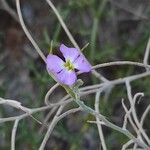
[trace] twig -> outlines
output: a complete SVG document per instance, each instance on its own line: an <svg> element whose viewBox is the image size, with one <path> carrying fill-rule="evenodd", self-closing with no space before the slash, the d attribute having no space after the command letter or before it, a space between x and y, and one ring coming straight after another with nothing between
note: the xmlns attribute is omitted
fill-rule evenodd
<svg viewBox="0 0 150 150"><path fill-rule="evenodd" d="M137 150L137 146L138 147L136 143L135 143L133 147L133 150Z"/></svg>
<svg viewBox="0 0 150 150"><path fill-rule="evenodd" d="M57 116L60 114L64 107L64 105L62 106L60 106L57 112L49 126L49 127L47 131L41 144L39 150L44 150L46 144L50 136L50 135L52 132L54 128L57 123Z"/></svg>
<svg viewBox="0 0 150 150"><path fill-rule="evenodd" d="M73 113L84 110L80 107L76 108L74 108L69 110L58 116L58 120L60 120L70 114Z"/></svg>
<svg viewBox="0 0 150 150"><path fill-rule="evenodd" d="M82 51L88 47L89 43L87 43L81 48L81 52Z"/></svg>
<svg viewBox="0 0 150 150"><path fill-rule="evenodd" d="M35 49L41 57L46 64L46 58L41 50L32 37L27 28L24 22L21 11L20 6L20 0L16 0L16 6L19 18L20 22L21 25L27 37L30 41L34 47Z"/></svg>
<svg viewBox="0 0 150 150"><path fill-rule="evenodd" d="M98 119L100 118L96 116L96 120L99 134L101 143L102 145L103 150L107 150L107 149L104 137L102 128L101 124L97 123L101 120ZM95 111L98 113L100 113L99 108L100 95L102 91L103 91L105 87L102 88L101 87L97 93L96 92L95 103Z"/></svg>
<svg viewBox="0 0 150 150"><path fill-rule="evenodd" d="M15 150L15 143L16 133L19 121L21 120L19 119L20 118L16 119L12 130L11 141L11 150Z"/></svg>
<svg viewBox="0 0 150 150"><path fill-rule="evenodd" d="M50 94L51 96L52 92L60 85L57 83L51 88L50 89L46 94L45 99L45 103L46 105L50 105L49 100L48 101Z"/></svg>
<svg viewBox="0 0 150 150"><path fill-rule="evenodd" d="M129 121L133 128L136 133L138 134L138 129L134 123L130 114L131 113L131 109L130 107L129 111L124 103L124 100L122 100L122 105L126 113L124 117L123 129L126 129L127 123L127 119L129 119Z"/></svg>
<svg viewBox="0 0 150 150"><path fill-rule="evenodd" d="M150 55L150 38L149 38L146 49L143 62L145 64L143 65L148 65L149 61L148 63Z"/></svg>
<svg viewBox="0 0 150 150"><path fill-rule="evenodd" d="M136 124L139 129L140 132L143 136L149 145L150 145L150 141L148 137L142 127L137 117L136 112L135 110L133 101L131 91L130 81L128 80L126 80L125 84L126 82L126 85L128 98L131 106L131 110L134 120Z"/></svg>
<svg viewBox="0 0 150 150"><path fill-rule="evenodd" d="M88 90L95 89L96 89L101 87L105 84L103 83L99 84L90 85L83 87L79 88L79 90L80 92Z"/></svg>
<svg viewBox="0 0 150 150"><path fill-rule="evenodd" d="M117 61L113 62L110 62L96 65L92 67L92 69L96 69L104 67L112 66L117 65L132 65L146 68L150 69L150 65L145 64L137 62L127 61Z"/></svg>
<svg viewBox="0 0 150 150"><path fill-rule="evenodd" d="M86 121L89 123L97 124L97 123L101 125L105 125L106 124L102 121L97 121L99 122L95 121Z"/></svg>
<svg viewBox="0 0 150 150"><path fill-rule="evenodd" d="M44 150L46 144L50 135L53 130L53 129L59 120L60 120L68 115L72 113L74 113L78 111L81 111L83 109L79 107L80 108L75 108L67 111L64 113L60 115L60 114L62 111L64 107L64 105L62 106L60 106L57 112L49 126L49 127L45 136L40 146L39 150Z"/></svg>
<svg viewBox="0 0 150 150"><path fill-rule="evenodd" d="M109 80L105 78L102 74L98 73L97 71L92 69L92 74L98 79L104 82L110 81Z"/></svg>
<svg viewBox="0 0 150 150"><path fill-rule="evenodd" d="M44 106L42 107L31 109L30 110L28 113L25 113L21 115L12 117L4 118L0 118L0 123L2 123L10 121L15 121L16 119L20 119L20 120L31 115L32 114L42 111L44 111L50 108L50 106Z"/></svg>
<svg viewBox="0 0 150 150"><path fill-rule="evenodd" d="M128 142L123 145L121 150L126 150L127 147L133 143L132 139L131 141L130 139Z"/></svg>

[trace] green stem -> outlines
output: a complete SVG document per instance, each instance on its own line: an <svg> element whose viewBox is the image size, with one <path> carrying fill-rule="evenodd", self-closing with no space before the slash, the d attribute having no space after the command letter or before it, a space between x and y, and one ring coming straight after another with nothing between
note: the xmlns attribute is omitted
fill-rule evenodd
<svg viewBox="0 0 150 150"><path fill-rule="evenodd" d="M96 111L89 107L85 105L83 101L80 100L79 91L78 92L78 87L74 87L72 90L70 87L66 86L67 87L63 86L66 90L69 95L70 93L70 95L79 106L86 112L92 114L92 115L97 117L102 121L106 124L105 125L115 130L120 132L121 133L122 133L128 137L128 138L132 140L139 145L144 148L149 150L150 148L150 147L145 144L138 139L139 138L134 137L134 135L132 135L129 131L118 126L112 123L105 118L106 117L102 115L96 112Z"/></svg>
<svg viewBox="0 0 150 150"><path fill-rule="evenodd" d="M86 112L98 117L99 117L99 119L103 121L105 124L107 126L115 130L120 132L121 133L122 133L128 137L128 138L132 140L136 143L140 145L142 147L146 149L150 149L150 147L141 142L140 140L134 137L135 136L131 134L128 130L122 129L122 128L117 126L109 121L102 115L96 112L92 109L84 104L84 102L79 100L80 99L74 99L77 104Z"/></svg>

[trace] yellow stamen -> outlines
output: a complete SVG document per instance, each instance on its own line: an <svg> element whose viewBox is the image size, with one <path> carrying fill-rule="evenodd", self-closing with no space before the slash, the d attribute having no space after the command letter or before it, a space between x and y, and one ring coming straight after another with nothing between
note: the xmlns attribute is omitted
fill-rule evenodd
<svg viewBox="0 0 150 150"><path fill-rule="evenodd" d="M66 60L66 63L65 61L64 65L68 70L74 70L74 67L70 60Z"/></svg>

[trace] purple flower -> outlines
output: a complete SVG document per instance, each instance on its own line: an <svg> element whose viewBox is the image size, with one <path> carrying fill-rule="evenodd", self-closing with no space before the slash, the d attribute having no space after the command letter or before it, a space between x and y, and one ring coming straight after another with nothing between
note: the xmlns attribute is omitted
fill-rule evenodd
<svg viewBox="0 0 150 150"><path fill-rule="evenodd" d="M62 84L69 85L69 86L73 85L76 81L77 80L77 76L75 70L76 69L83 73L84 72L89 72L91 70L91 66L90 64L84 56L79 50L75 48L71 48L67 47L63 44L60 45L60 50L63 55L65 59L65 61L62 60L62 59L55 55L51 54L48 55L47 58L46 62L47 68L48 71L53 74L57 81L61 83Z"/></svg>

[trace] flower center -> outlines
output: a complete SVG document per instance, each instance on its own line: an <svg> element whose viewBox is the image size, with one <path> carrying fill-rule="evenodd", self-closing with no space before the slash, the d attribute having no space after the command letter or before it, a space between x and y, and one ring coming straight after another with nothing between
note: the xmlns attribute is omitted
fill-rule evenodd
<svg viewBox="0 0 150 150"><path fill-rule="evenodd" d="M68 70L74 70L74 67L70 60L66 60L66 63L65 61L64 65Z"/></svg>

